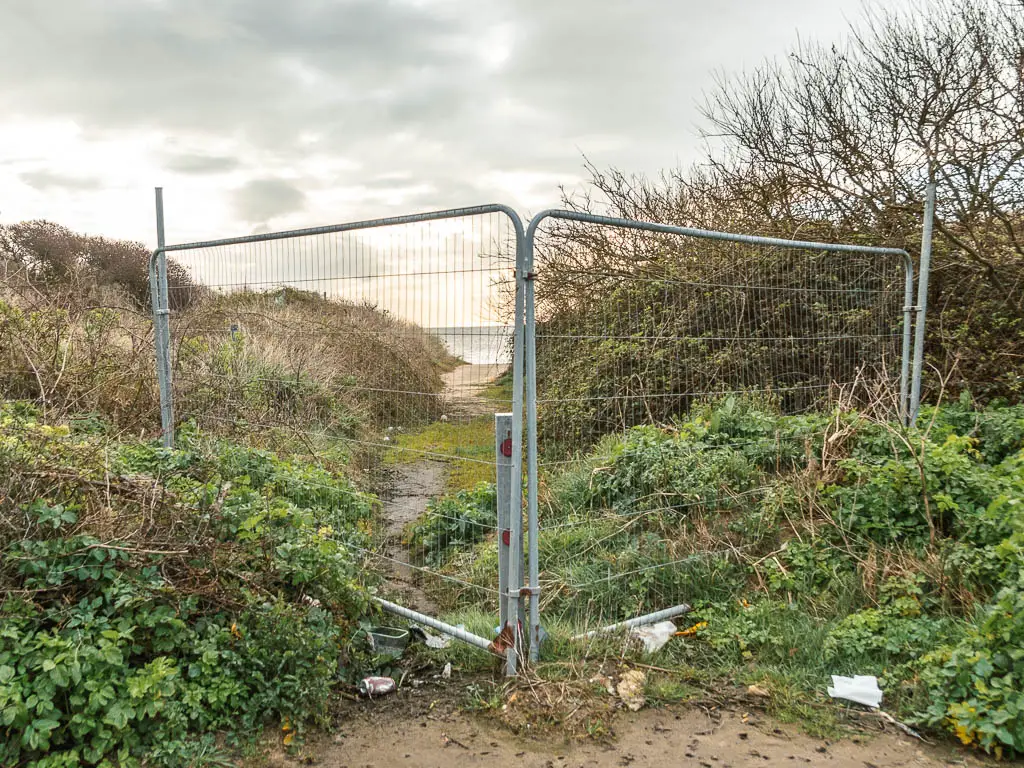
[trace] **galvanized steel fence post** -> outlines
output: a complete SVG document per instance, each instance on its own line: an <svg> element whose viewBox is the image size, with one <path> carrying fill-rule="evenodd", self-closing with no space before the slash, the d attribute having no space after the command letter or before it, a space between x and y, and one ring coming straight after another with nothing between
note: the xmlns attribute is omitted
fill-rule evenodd
<svg viewBox="0 0 1024 768"><path fill-rule="evenodd" d="M917 289L917 297L913 369L913 377L909 418L909 423L913 424L919 414L922 383L924 349L926 333L926 324L927 304L933 231L936 201L936 184L932 182L927 185L922 233L920 264L920 273Z"/></svg>
<svg viewBox="0 0 1024 768"><path fill-rule="evenodd" d="M526 331L524 340L526 365L525 386L526 402L528 474L527 478L528 570L529 627L528 631L529 657L532 662L539 659L541 636L539 609L540 588L539 579L539 512L538 445L537 428L536 347L535 335L536 327L535 296L534 252L536 229L544 215L539 213L529 224L525 239L524 277L525 281L525 321Z"/></svg>
<svg viewBox="0 0 1024 768"><path fill-rule="evenodd" d="M499 631L511 626L514 640L513 648L506 651L506 674L515 675L519 653L518 638L522 624L520 612L517 608L518 601L509 599L510 584L515 583L517 590L522 581L517 571L518 581L512 582L509 576L515 564L522 561L521 505L517 511L520 519L519 536L513 537L511 525L512 512L513 462L513 413L495 413L495 455L497 510L498 585L499 599Z"/></svg>
<svg viewBox="0 0 1024 768"><path fill-rule="evenodd" d="M506 597L508 588L509 550L511 542L510 522L512 447L511 431L512 425L512 413L497 413L495 417L495 456L498 538L498 588L501 595ZM504 628L508 619L508 601L503 597L499 602L499 625Z"/></svg>
<svg viewBox="0 0 1024 768"><path fill-rule="evenodd" d="M157 240L157 248L150 259L149 273L153 319L154 342L160 403L161 429L162 444L166 447L173 447L174 434L173 397L171 383L172 370L171 365L171 347L169 327L169 303L167 262L164 224L163 191L161 187L155 189Z"/></svg>
<svg viewBox="0 0 1024 768"><path fill-rule="evenodd" d="M506 616L511 625L514 636L514 649L507 657L507 674L515 675L517 661L522 657L524 648L523 629L525 621L521 591L523 580L523 439L524 422L529 418L524 416L524 394L527 329L532 327L525 316L528 252L524 228L519 217L515 215L516 241L515 297L513 341L513 416L511 426L512 445L510 511L510 538Z"/></svg>

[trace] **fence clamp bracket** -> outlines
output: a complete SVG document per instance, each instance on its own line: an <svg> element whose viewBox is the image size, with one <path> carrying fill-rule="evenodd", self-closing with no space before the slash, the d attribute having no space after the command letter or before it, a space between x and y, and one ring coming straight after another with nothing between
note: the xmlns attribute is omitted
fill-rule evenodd
<svg viewBox="0 0 1024 768"><path fill-rule="evenodd" d="M541 592L540 587L533 588L526 586L516 589L508 589L508 595L514 598L522 597L539 596Z"/></svg>

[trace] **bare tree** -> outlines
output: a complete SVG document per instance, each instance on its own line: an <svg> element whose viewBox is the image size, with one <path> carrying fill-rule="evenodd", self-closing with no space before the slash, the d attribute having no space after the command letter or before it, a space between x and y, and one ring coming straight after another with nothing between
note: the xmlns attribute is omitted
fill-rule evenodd
<svg viewBox="0 0 1024 768"><path fill-rule="evenodd" d="M934 244L927 354L953 393L964 387L981 396L1024 397L1024 378L1016 373L1024 356L1024 0L935 0L898 16L870 12L841 45L800 44L789 56L743 74L722 78L705 103L707 159L695 168L671 170L654 179L589 166L592 183L587 195L563 196L568 207L690 226L795 238L899 246L915 254L920 245L924 190L929 180L937 182L939 203ZM665 239L618 235L566 222L548 227L543 261L549 277L537 290L542 309L551 317L566 307L577 312L582 301L597 302L628 273L701 274L730 267L703 254L665 246Z"/></svg>
<svg viewBox="0 0 1024 768"><path fill-rule="evenodd" d="M1024 264L1024 4L981 0L942 0L921 14L869 17L844 47L800 46L784 63L765 66L749 74L722 81L704 109L713 136L724 140L725 150L710 158L711 173L729 189L767 187L783 196L774 202L794 219L832 220L845 232L867 231L888 241L914 245L925 183L938 182L940 206L936 228L944 243L943 258L979 269L1007 301L1021 308Z"/></svg>

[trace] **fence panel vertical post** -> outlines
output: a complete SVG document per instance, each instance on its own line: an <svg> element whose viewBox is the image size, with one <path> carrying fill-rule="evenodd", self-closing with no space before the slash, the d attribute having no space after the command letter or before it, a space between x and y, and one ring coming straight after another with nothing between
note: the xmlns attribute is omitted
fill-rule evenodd
<svg viewBox="0 0 1024 768"><path fill-rule="evenodd" d="M511 426L512 431L511 484L509 496L509 513L510 546L508 552L508 581L507 596L502 596L506 601L506 615L514 636L513 647L507 652L506 673L514 676L522 646L522 629L524 622L520 592L523 582L523 551L522 547L523 513L523 451L524 405L525 331L524 313L525 309L526 261L526 242L521 222L516 216L513 220L516 231L516 253L513 348L513 410Z"/></svg>
<svg viewBox="0 0 1024 768"><path fill-rule="evenodd" d="M526 237L525 280L526 295L524 324L525 330L526 373L527 455L527 493L529 596L529 652L531 661L538 661L540 648L539 583L538 460L537 405L534 277L533 273L536 224L536 217L528 229Z"/></svg>
<svg viewBox="0 0 1024 768"><path fill-rule="evenodd" d="M909 420L911 424L915 422L920 408L924 347L925 342L927 299L931 256L933 228L936 202L936 184L930 181L926 189L925 209L922 230L922 238L918 284L913 370L911 393L910 416Z"/></svg>
<svg viewBox="0 0 1024 768"><path fill-rule="evenodd" d="M162 442L165 447L173 447L173 406L171 386L169 311L165 232L162 188L156 188L155 193L156 206L157 250L150 259L150 284L153 313L153 325L156 369L158 381L160 401Z"/></svg>
<svg viewBox="0 0 1024 768"><path fill-rule="evenodd" d="M904 264L904 274L905 280L903 305L903 323L901 349L899 418L904 425L910 425L910 403L909 399L910 385L910 363L912 344L912 330L914 318L914 271L912 259L906 254Z"/></svg>
<svg viewBox="0 0 1024 768"><path fill-rule="evenodd" d="M509 561L509 550L511 541L510 522L512 471L512 443L511 434L513 417L511 413L495 413L495 455L498 540L498 578L499 604L499 627L504 628L509 620L507 597Z"/></svg>

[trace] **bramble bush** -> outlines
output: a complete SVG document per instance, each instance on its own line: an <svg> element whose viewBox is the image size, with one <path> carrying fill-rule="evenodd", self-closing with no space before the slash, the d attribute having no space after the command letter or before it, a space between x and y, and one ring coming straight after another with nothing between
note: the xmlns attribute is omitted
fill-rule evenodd
<svg viewBox="0 0 1024 768"><path fill-rule="evenodd" d="M94 434L41 424L30 405L0 405L0 541L0 581L5 595L0 610L0 763L13 766L51 767L152 764L173 766L221 760L206 734L225 730L243 739L274 718L288 722L291 733L325 716L329 692L339 678L355 676L362 649L353 644L359 618L369 611L358 560L346 543L365 544L371 532L371 502L344 478L311 464L204 438L201 433L182 431L180 450L169 451L151 443L113 443Z"/></svg>

